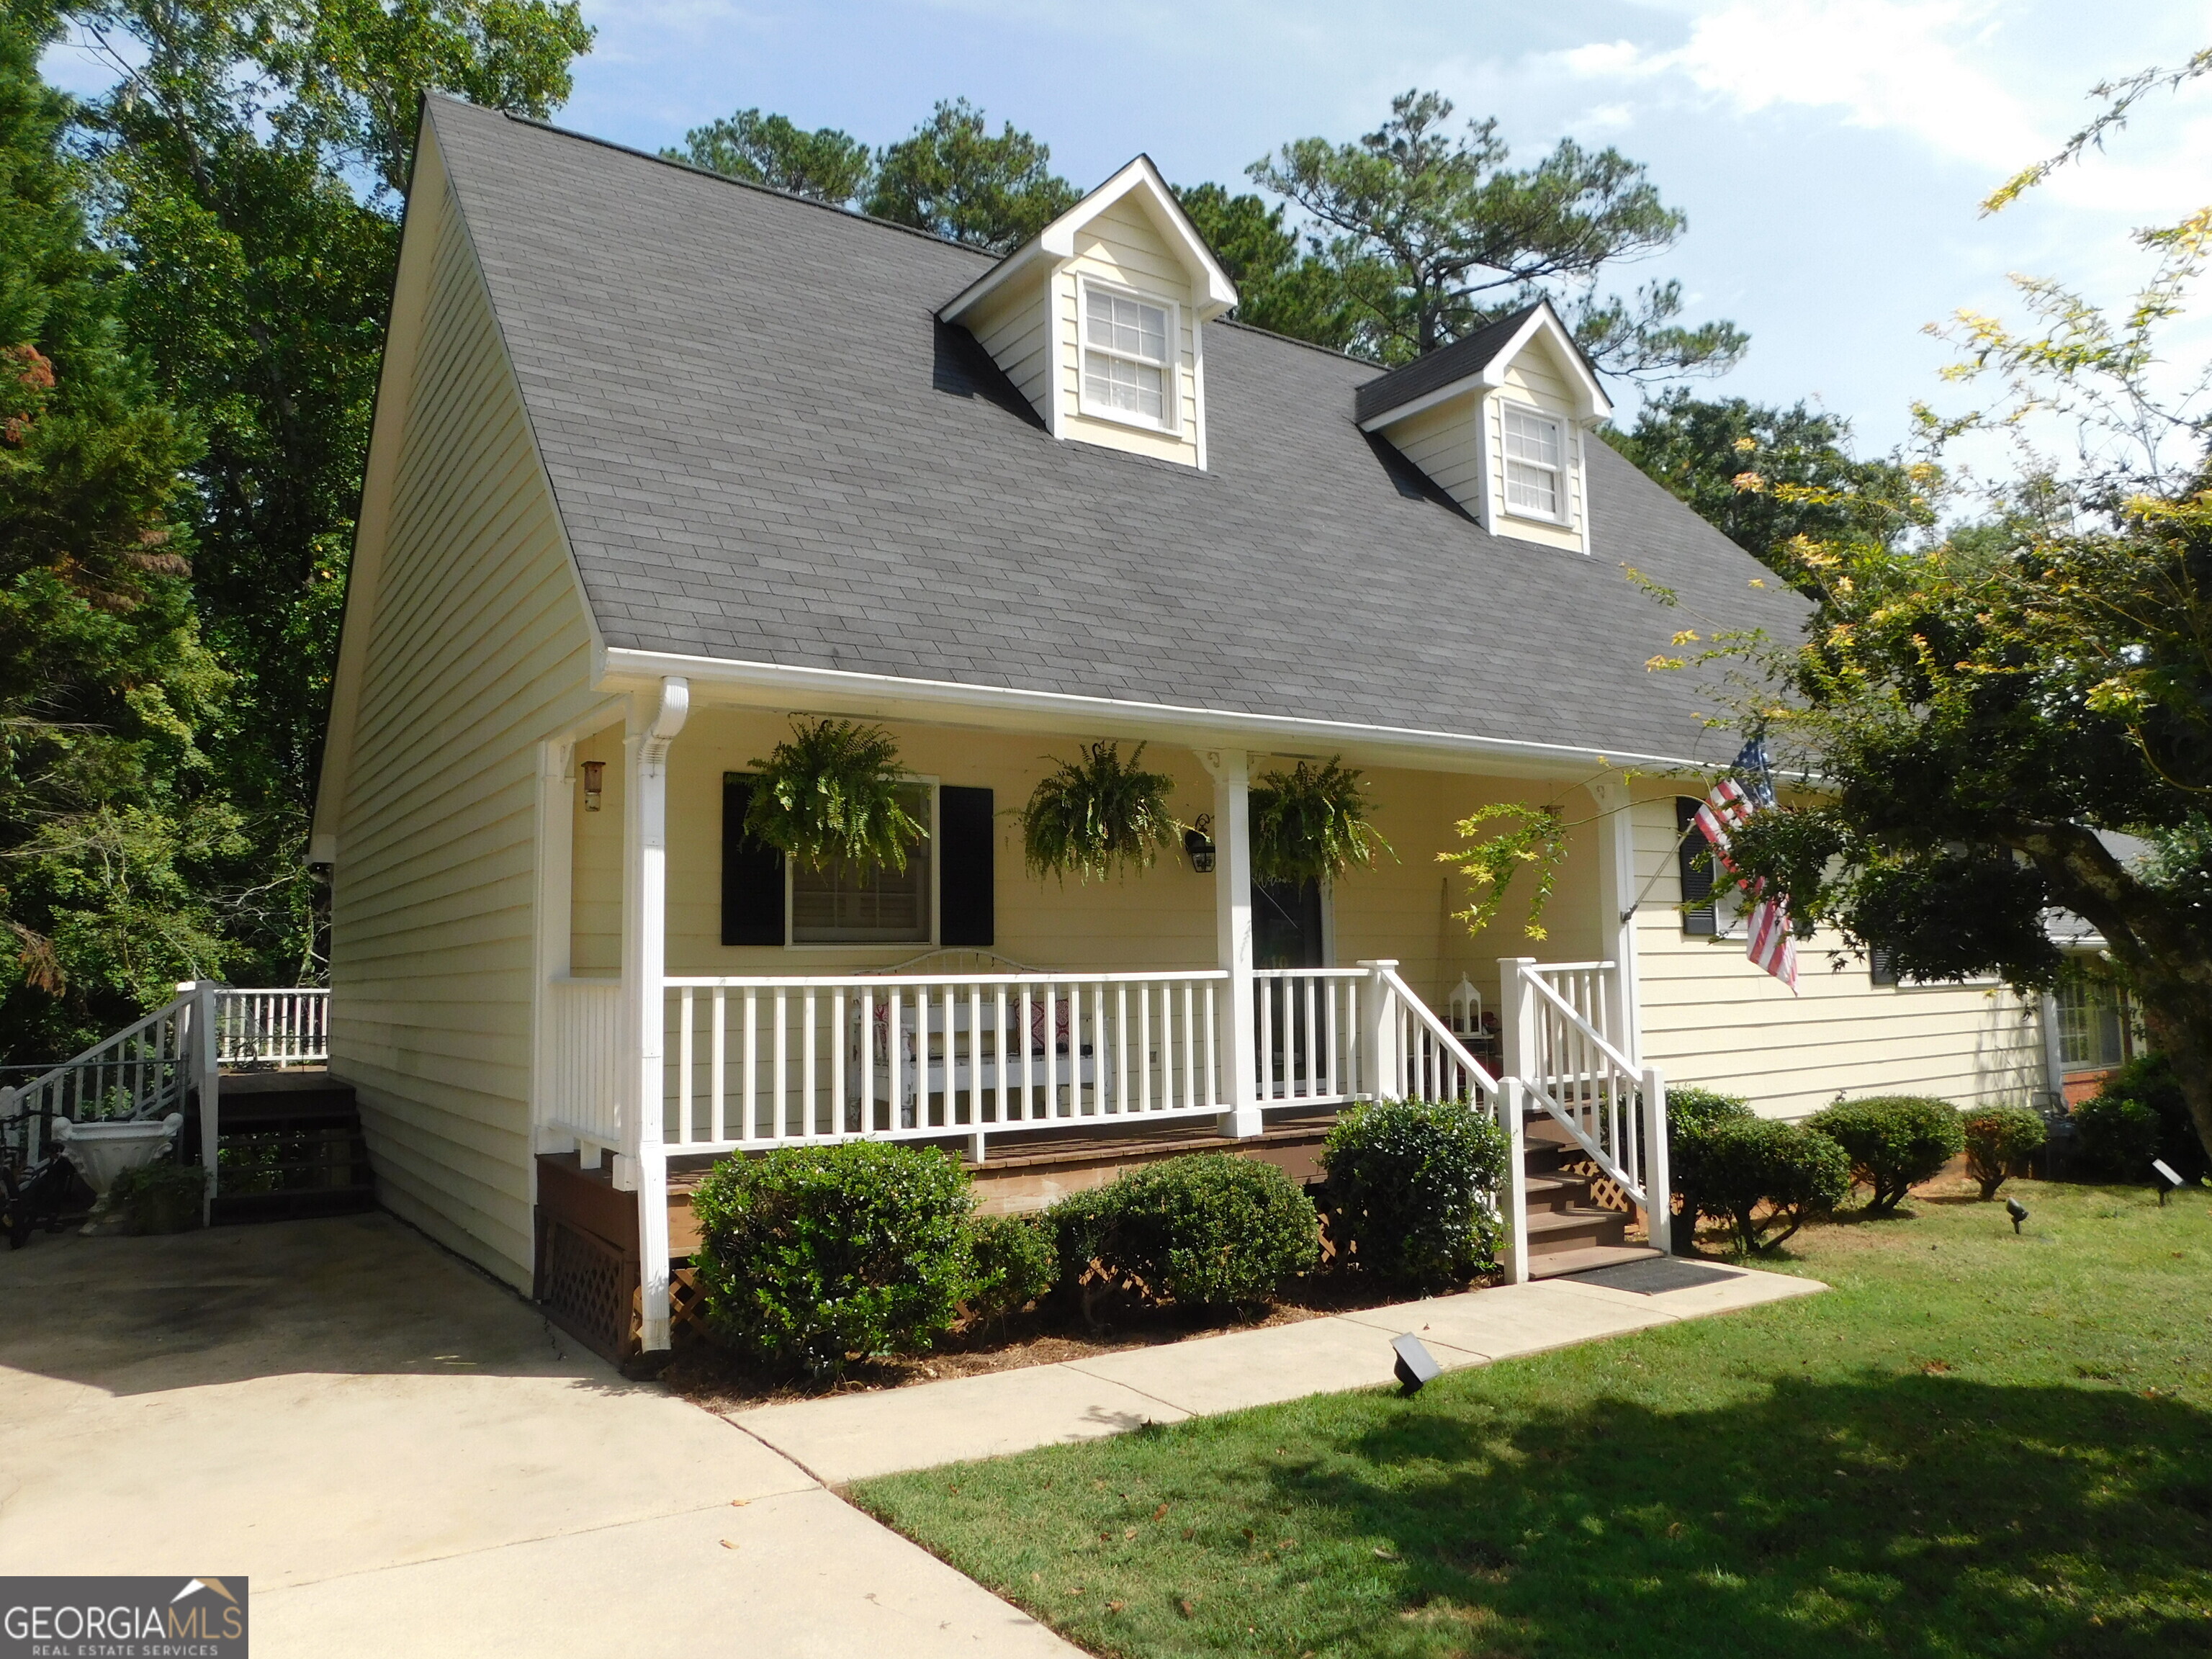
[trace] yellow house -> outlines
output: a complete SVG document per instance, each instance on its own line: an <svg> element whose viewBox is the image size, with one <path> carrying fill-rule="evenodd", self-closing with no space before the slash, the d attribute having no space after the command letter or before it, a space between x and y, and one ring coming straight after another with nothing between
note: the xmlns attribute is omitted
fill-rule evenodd
<svg viewBox="0 0 2212 1659"><path fill-rule="evenodd" d="M1390 374L1226 320L1235 288L1142 156L1005 258L520 120L433 100L421 132L364 493L312 854L332 874L331 1069L356 1089L384 1201L509 1281L623 1304L638 1285L644 1345L665 1346L686 1173L730 1152L866 1134L940 1143L1034 1199L1146 1149L1225 1144L1294 1164L1345 1103L1403 1092L1471 1098L1542 1152L1508 1195L1516 1274L1574 1270L1625 1249L1617 1192L1664 1246L1666 1085L1732 1089L1780 1115L1878 1089L2020 1098L2040 1085L2045 1039L2033 1012L1991 988L1886 985L1815 936L1796 994L1746 960L1740 929L1685 889L1684 821L1733 750L1693 680L1645 670L1679 624L1623 568L1671 589L1698 615L1789 630L1800 613L1753 562L1598 441L1607 395L1555 314L1541 303ZM750 770L800 717L859 718L892 732L931 835L906 873L833 878L787 867L740 833ZM1186 855L1103 885L1033 878L1012 815L1052 766L1097 739L1143 744L1196 834ZM1254 885L1247 790L1270 769L1334 756L1363 770L1394 856L1324 890ZM1504 800L1560 806L1573 829L1540 941L1509 919L1472 939L1441 854L1476 807Z"/></svg>

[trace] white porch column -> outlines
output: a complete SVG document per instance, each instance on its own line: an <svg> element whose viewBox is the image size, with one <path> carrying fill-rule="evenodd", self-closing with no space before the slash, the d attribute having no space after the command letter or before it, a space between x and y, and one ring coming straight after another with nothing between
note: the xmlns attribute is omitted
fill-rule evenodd
<svg viewBox="0 0 2212 1659"><path fill-rule="evenodd" d="M1634 853L1633 825L1629 787L1625 781L1606 777L1587 786L1599 810L1599 889L1601 951L1617 963L1612 1005L1607 1010L1608 1034L1632 1064L1642 1065L1640 1006L1634 912L1639 890Z"/></svg>
<svg viewBox="0 0 2212 1659"><path fill-rule="evenodd" d="M622 950L624 1051L629 1059L623 1101L625 1153L617 1157L613 1178L637 1195L643 1348L665 1351L670 1343L666 1160L662 1127L666 879L666 763L670 744L685 723L689 703L688 681L669 677L654 693L634 696L625 728L625 882Z"/></svg>
<svg viewBox="0 0 2212 1659"><path fill-rule="evenodd" d="M1535 957L1500 958L1501 1116L1508 1137L1506 1214L1508 1283L1528 1282L1528 1214L1525 1128L1528 1104L1524 1079L1536 1053L1535 1008L1522 980L1522 969L1535 965Z"/></svg>
<svg viewBox="0 0 2212 1659"><path fill-rule="evenodd" d="M1248 754L1241 749L1201 751L1201 759L1214 779L1213 835L1217 848L1215 869L1218 965L1229 972L1224 1091L1226 1109L1218 1119L1220 1133L1242 1138L1259 1135L1263 1127L1257 1086Z"/></svg>

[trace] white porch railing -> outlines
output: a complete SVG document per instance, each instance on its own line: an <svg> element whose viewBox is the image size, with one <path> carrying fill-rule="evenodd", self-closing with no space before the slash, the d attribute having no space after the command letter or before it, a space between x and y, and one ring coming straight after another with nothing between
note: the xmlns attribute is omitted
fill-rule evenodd
<svg viewBox="0 0 2212 1659"><path fill-rule="evenodd" d="M1367 969L1261 969L1255 973L1256 1094L1261 1105L1346 1103L1363 1091L1362 1006L1373 994Z"/></svg>
<svg viewBox="0 0 2212 1659"><path fill-rule="evenodd" d="M1506 959L1500 963L1508 1006L1505 1070L1535 1106L1556 1121L1645 1214L1651 1242L1659 1249L1669 1249L1671 1188L1667 1163L1664 1082L1657 1069L1640 1066L1614 1038L1620 1001L1617 965L1611 962L1545 964L1525 959Z"/></svg>
<svg viewBox="0 0 2212 1659"><path fill-rule="evenodd" d="M1155 973L672 978L666 981L661 1138L671 1153L714 1152L845 1139L966 1137L977 1158L990 1135L1109 1120L1162 1120L1218 1114L1230 1105L1224 1075L1225 971Z"/></svg>
<svg viewBox="0 0 2212 1659"><path fill-rule="evenodd" d="M562 977L550 982L544 1015L549 1050L539 1109L548 1128L578 1140L586 1167L597 1167L600 1152L627 1152L621 1109L622 1000L620 980Z"/></svg>

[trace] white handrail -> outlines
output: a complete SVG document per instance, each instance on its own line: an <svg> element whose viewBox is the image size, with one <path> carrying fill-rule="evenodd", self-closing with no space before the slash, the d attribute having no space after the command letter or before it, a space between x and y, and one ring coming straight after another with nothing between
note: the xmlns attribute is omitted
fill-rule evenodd
<svg viewBox="0 0 2212 1659"><path fill-rule="evenodd" d="M1498 1081L1468 1049L1460 1036L1413 991L1395 969L1384 969L1381 976L1395 994L1400 1006L1405 1009L1449 1060L1468 1074L1477 1102L1494 1109L1500 1093Z"/></svg>
<svg viewBox="0 0 2212 1659"><path fill-rule="evenodd" d="M187 1029L192 994L179 996L74 1057L44 1072L22 1086L0 1091L0 1123L13 1125L8 1138L21 1133L24 1162L35 1162L45 1154L49 1124L56 1116L78 1121L159 1118L181 1108L191 1082Z"/></svg>
<svg viewBox="0 0 2212 1659"><path fill-rule="evenodd" d="M1584 1040L1604 1058L1609 1060L1623 1073L1633 1075L1638 1069L1632 1060L1614 1046L1583 1012L1576 1008L1542 977L1540 970L1529 975L1530 982L1535 990L1563 1016L1577 1027Z"/></svg>

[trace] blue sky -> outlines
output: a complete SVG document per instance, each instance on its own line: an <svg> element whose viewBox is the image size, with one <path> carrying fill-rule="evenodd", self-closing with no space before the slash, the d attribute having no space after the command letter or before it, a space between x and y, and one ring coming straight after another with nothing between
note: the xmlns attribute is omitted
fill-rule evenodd
<svg viewBox="0 0 2212 1659"><path fill-rule="evenodd" d="M2177 218L2212 195L2212 84L2155 100L2113 150L1996 219L1978 219L1974 204L1992 185L2079 125L2090 84L2212 43L2212 0L1548 0L1541 5L1257 3L1079 5L1061 0L947 0L890 5L780 0L586 0L599 35L562 123L645 148L680 142L685 128L751 105L884 143L908 132L937 98L962 94L1049 143L1056 170L1088 186L1143 149L1177 182L1241 182L1243 167L1284 140L1312 133L1347 139L1378 123L1393 93L1414 85L1443 91L1466 116L1494 114L1524 162L1565 134L1638 159L1692 226L1678 249L1621 276L1680 277L1695 316L1732 317L1753 337L1744 366L1711 386L1768 401L1812 398L1854 421L1863 451L1885 447L1903 434L1910 401L1933 393L1946 349L1918 331L1962 306L2006 311L2008 271L2051 274L2117 298L2144 269L2124 240L2131 225ZM47 64L65 82L82 75L61 47Z"/></svg>

